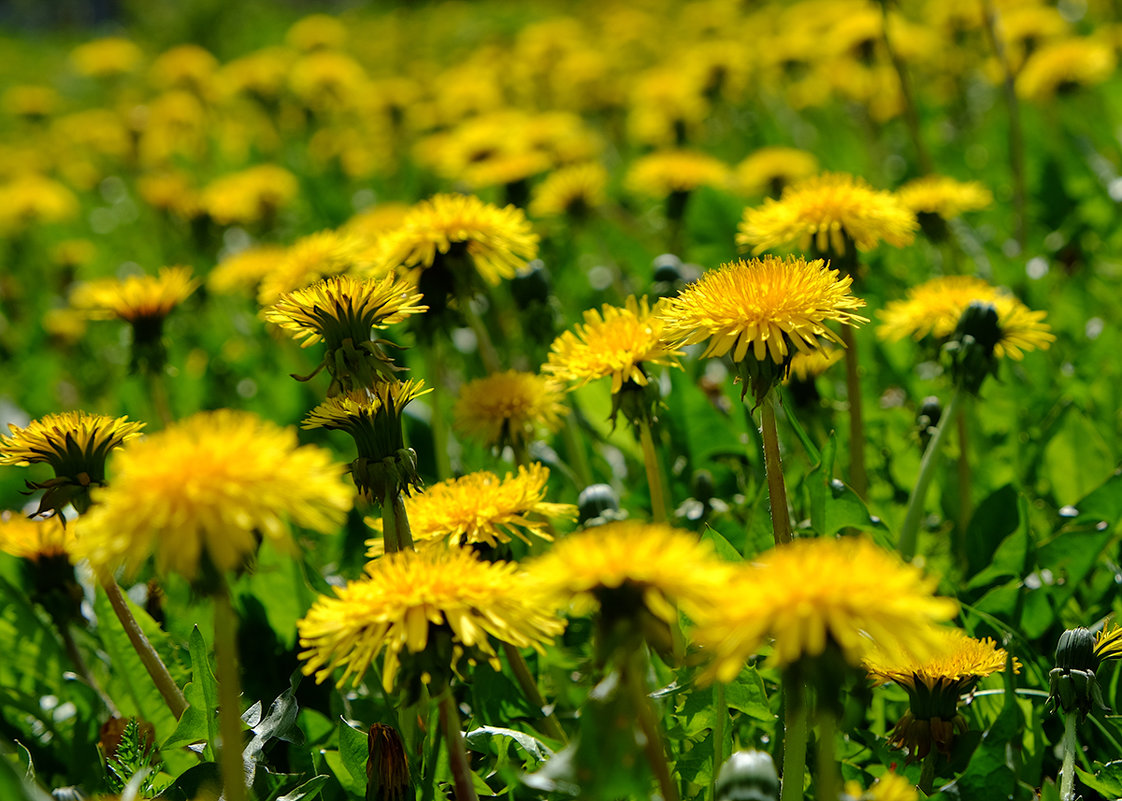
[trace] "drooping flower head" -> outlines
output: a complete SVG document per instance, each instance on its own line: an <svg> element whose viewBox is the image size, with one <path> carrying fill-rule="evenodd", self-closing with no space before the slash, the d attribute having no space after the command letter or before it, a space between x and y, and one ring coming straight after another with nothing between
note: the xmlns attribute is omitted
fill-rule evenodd
<svg viewBox="0 0 1122 801"><path fill-rule="evenodd" d="M0 465L30 466L35 463L46 463L54 470L54 478L44 482L25 482L29 490L45 490L37 514L53 512L57 517L69 502L81 513L89 509L89 493L91 488L105 485L106 460L111 450L140 435L144 422L128 421L127 416L114 418L77 411L47 415L21 428L9 423L10 435L0 435Z"/></svg>
<svg viewBox="0 0 1122 801"><path fill-rule="evenodd" d="M326 343L326 354L317 371L325 366L333 378L327 395L333 396L345 391L370 387L380 380L391 378L399 369L382 349L387 341L371 339L372 333L427 309L419 303L421 297L410 285L390 275L381 280L370 279L362 280L345 275L330 278L306 288L287 293L264 312L265 319L286 329L306 348L321 341Z"/></svg>
<svg viewBox="0 0 1122 801"><path fill-rule="evenodd" d="M598 378L610 376L612 381L613 406L612 419L622 407L630 420L644 414L653 416L653 410L659 403L658 396L623 407L623 390L635 390L640 396L649 385L648 369L654 365L681 367L677 358L681 353L663 339L665 321L657 315L658 305L653 312L645 297L639 300L629 295L623 308L604 304L600 311L593 309L584 311L584 322L554 339L548 359L541 369L559 380L581 386Z"/></svg>
<svg viewBox="0 0 1122 801"><path fill-rule="evenodd" d="M846 246L849 240L861 251L870 250L882 241L897 247L912 243L917 225L915 216L890 193L874 189L861 178L841 173L826 173L791 184L784 190L779 200L768 198L762 206L745 210L736 239L739 248L757 255L768 249L792 245L808 253L813 245L815 253L839 258L852 256L852 247Z"/></svg>
<svg viewBox="0 0 1122 801"><path fill-rule="evenodd" d="M507 473L503 478L489 471L479 471L432 485L422 493L406 499L405 506L414 539L419 547L444 543L455 546L469 546L488 554L517 538L530 545L531 537L552 542L550 520L555 519L575 519L578 511L574 505L547 502L545 498L549 472L542 464L534 463L528 467L520 466L516 474ZM369 556L377 556L381 550L382 540L371 540Z"/></svg>
<svg viewBox="0 0 1122 801"><path fill-rule="evenodd" d="M532 373L510 370L468 382L461 387L454 409L454 425L457 430L487 446L502 448L509 445L517 451L527 446L540 431L554 431L559 427L566 412L561 386L550 378Z"/></svg>
<svg viewBox="0 0 1122 801"><path fill-rule="evenodd" d="M634 646L637 635L663 651L669 650L669 626L677 625L677 604L690 614L711 604L714 593L730 576L727 565L716 557L710 546L691 533L662 524L624 521L603 524L568 536L556 543L547 554L528 563L528 572L559 608L567 608L575 615L598 613L602 634L599 646L604 657L618 648Z"/></svg>
<svg viewBox="0 0 1122 801"><path fill-rule="evenodd" d="M342 480L343 467L333 462L328 452L315 446L299 446L294 429L282 428L248 413L223 410L195 414L115 453L112 484L94 494L95 506L81 524L81 547L97 570L111 572L121 566L132 575L153 555L158 570L176 572L207 587L215 573L239 569L253 556L262 538L283 550L293 550L292 525L324 534L340 526L354 495Z"/></svg>
<svg viewBox="0 0 1122 801"><path fill-rule="evenodd" d="M159 371L166 360L166 351L162 340L163 322L170 313L193 293L199 283L192 275L191 268L183 266L161 268L157 276L130 276L124 279L102 279L78 285L71 295L71 306L96 319L120 319L131 324L133 335L131 363L134 370Z"/></svg>
<svg viewBox="0 0 1122 801"><path fill-rule="evenodd" d="M969 637L957 629L940 630L944 641L941 651L931 658L920 660L875 648L865 658L864 667L876 685L893 682L905 689L909 698L909 709L895 726L890 741L893 746L909 749L909 762L926 757L933 745L943 754L949 754L956 735L967 730L966 720L957 709L962 695L971 692L980 679L1005 669L1009 655L990 639L977 640ZM1019 671L1019 662L1014 658L1013 669Z"/></svg>
<svg viewBox="0 0 1122 801"><path fill-rule="evenodd" d="M439 694L463 659L486 659L499 669L494 640L539 650L563 629L563 622L551 613L539 594L515 564L479 561L468 548L430 548L391 554L368 565L366 577L335 590L335 597L321 597L298 625L304 673L324 682L336 668L344 668L337 685L360 682L371 664L383 650L382 682L388 692L403 684L408 698L416 698L423 684L430 684L433 694Z"/></svg>
<svg viewBox="0 0 1122 801"><path fill-rule="evenodd" d="M407 403L433 390L423 388L423 380L400 381L379 381L371 389L357 389L331 397L311 411L302 424L303 429L321 428L346 431L355 439L358 455L351 465L352 478L362 494L372 501L382 502L389 493L391 498L399 492L407 493L421 487L415 451L405 447L401 416Z"/></svg>
<svg viewBox="0 0 1122 801"><path fill-rule="evenodd" d="M709 341L703 357L730 355L744 384L743 393L751 389L760 403L772 386L787 374L793 354L821 352L827 340L842 344L841 337L825 325L828 321L852 326L868 320L855 313L865 302L850 293L852 278L830 269L822 260L768 257L732 262L707 273L661 307L660 315L665 321L665 339L683 345Z"/></svg>
<svg viewBox="0 0 1122 801"><path fill-rule="evenodd" d="M514 206L499 208L470 195L440 194L419 203L407 214L400 228L385 235L380 241L382 258L390 268L407 270L415 277L428 305L436 311L442 310L448 297L470 297L473 293L473 275L477 275L490 285L497 285L503 277L509 279L538 254L538 240L523 212Z"/></svg>
<svg viewBox="0 0 1122 801"><path fill-rule="evenodd" d="M864 537L800 539L766 552L736 576L717 602L700 616L695 637L712 655L711 675L721 681L732 681L748 659L772 645L771 662L785 668L807 660L816 660L830 652L841 665L859 666L874 647L923 661L940 652L944 644L939 624L956 614L957 602L933 595L937 582Z"/></svg>

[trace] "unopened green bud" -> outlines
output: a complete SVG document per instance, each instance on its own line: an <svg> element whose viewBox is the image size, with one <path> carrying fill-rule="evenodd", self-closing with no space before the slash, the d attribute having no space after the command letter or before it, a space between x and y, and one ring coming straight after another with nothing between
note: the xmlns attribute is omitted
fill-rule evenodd
<svg viewBox="0 0 1122 801"><path fill-rule="evenodd" d="M1059 638L1055 653L1055 666L1062 669L1094 670L1098 665L1094 655L1094 636L1088 628L1081 627L1065 630Z"/></svg>
<svg viewBox="0 0 1122 801"><path fill-rule="evenodd" d="M735 751L720 768L715 785L715 801L775 801L778 797L780 785L777 771L771 756L766 751Z"/></svg>
<svg viewBox="0 0 1122 801"><path fill-rule="evenodd" d="M583 526L588 527L598 525L622 518L619 496L611 486L606 484L593 484L582 490L578 497L579 523Z"/></svg>
<svg viewBox="0 0 1122 801"><path fill-rule="evenodd" d="M951 374L956 385L973 394L977 394L986 377L997 372L997 358L993 350L1002 336L996 309L992 304L973 300L962 314L954 332L944 348L951 361Z"/></svg>

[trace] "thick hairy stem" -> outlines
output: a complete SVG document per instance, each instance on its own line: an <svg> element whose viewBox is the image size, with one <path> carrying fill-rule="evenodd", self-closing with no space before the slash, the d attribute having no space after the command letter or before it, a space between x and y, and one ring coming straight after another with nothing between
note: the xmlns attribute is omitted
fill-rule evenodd
<svg viewBox="0 0 1122 801"><path fill-rule="evenodd" d="M652 510L652 520L659 523L666 522L668 518L667 498L657 452L655 448L650 421L642 420L639 424L639 430L645 468L650 491Z"/></svg>
<svg viewBox="0 0 1122 801"><path fill-rule="evenodd" d="M397 531L398 545L401 550L416 550L412 536L410 523L407 512L405 508L403 496L401 492L397 492L392 501L393 510Z"/></svg>
<svg viewBox="0 0 1122 801"><path fill-rule="evenodd" d="M835 750L836 717L833 711L826 709L826 705L820 705L816 716L818 724L818 747L816 769L816 798L820 801L835 801L839 798L840 780Z"/></svg>
<svg viewBox="0 0 1122 801"><path fill-rule="evenodd" d="M1062 742L1063 758L1060 775L1060 801L1075 801L1076 798L1074 784L1075 775L1074 766L1076 754L1078 747L1077 732L1078 712L1074 711L1065 713L1065 729Z"/></svg>
<svg viewBox="0 0 1122 801"><path fill-rule="evenodd" d="M221 743L218 759L223 782L225 801L244 801L247 797L246 778L243 759L242 726L240 702L241 691L236 641L237 620L231 604L226 579L222 577L218 591L214 595L214 622L215 626L214 645L219 708L219 728Z"/></svg>
<svg viewBox="0 0 1122 801"><path fill-rule="evenodd" d="M770 391L761 404L761 424L760 431L763 443L766 476L768 485L774 540L777 546L791 542L791 536L786 489L782 469L775 413L775 396Z"/></svg>
<svg viewBox="0 0 1122 801"><path fill-rule="evenodd" d="M395 497L399 494L395 488L389 488L382 500L382 512L384 549L386 554L396 553L403 549L399 537L399 530L397 520Z"/></svg>
<svg viewBox="0 0 1122 801"><path fill-rule="evenodd" d="M477 801L473 779L461 730L461 723L458 709L450 689L445 691L439 702L439 715L442 732L448 751L450 769L453 777L455 801Z"/></svg>

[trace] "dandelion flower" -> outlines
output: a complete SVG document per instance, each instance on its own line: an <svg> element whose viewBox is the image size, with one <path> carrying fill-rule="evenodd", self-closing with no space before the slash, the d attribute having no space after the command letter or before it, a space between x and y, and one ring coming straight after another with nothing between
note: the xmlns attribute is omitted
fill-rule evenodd
<svg viewBox="0 0 1122 801"><path fill-rule="evenodd" d="M35 224L60 222L76 217L81 208L74 193L61 183L45 176L34 173L28 173L13 178L0 184L0 191L4 198L4 203L0 205L0 234L11 236Z"/></svg>
<svg viewBox="0 0 1122 801"><path fill-rule="evenodd" d="M161 268L157 276L130 276L122 280L114 279L102 279L78 285L71 296L71 305L86 312L94 319L118 319L142 326L147 322L162 321L175 308L194 292L199 282L191 277L191 268L183 266Z"/></svg>
<svg viewBox="0 0 1122 801"><path fill-rule="evenodd" d="M75 527L65 528L59 516L40 520L29 519L20 514L12 512L2 512L0 516L0 551L15 557L35 562L62 557L69 561L75 542Z"/></svg>
<svg viewBox="0 0 1122 801"><path fill-rule="evenodd" d="M634 193L656 198L665 198L675 193L691 192L704 186L723 187L728 178L728 169L724 163L704 153L686 150L668 150L653 153L637 158L630 167L624 184Z"/></svg>
<svg viewBox="0 0 1122 801"><path fill-rule="evenodd" d="M502 478L490 471L481 471L440 482L405 500L405 507L415 542L446 542L451 545L468 546L483 545L496 548L517 538L530 545L532 537L552 542L549 519L576 519L577 508L570 504L551 503L544 500L549 476L549 469L535 462L528 467L520 466L516 475L508 473ZM382 540L372 540L368 544L377 551Z"/></svg>
<svg viewBox="0 0 1122 801"><path fill-rule="evenodd" d="M824 348L808 353L796 353L791 361L789 378L804 382L811 381L821 375L832 366L842 360L845 351L834 348Z"/></svg>
<svg viewBox="0 0 1122 801"><path fill-rule="evenodd" d="M793 245L807 252L813 244L819 254L833 253L836 257L847 253L846 241L851 240L860 251L869 250L882 241L895 246L903 246L912 243L917 225L915 216L890 193L874 189L862 179L848 174L825 173L792 184L784 190L779 200L767 198L762 206L745 210L736 239L739 248L758 254L766 249Z"/></svg>
<svg viewBox="0 0 1122 801"><path fill-rule="evenodd" d="M138 45L127 39L116 37L107 37L79 45L72 50L69 55L70 62L80 74L90 77L108 77L130 73L136 69L143 59L143 53Z"/></svg>
<svg viewBox="0 0 1122 801"><path fill-rule="evenodd" d="M454 409L454 426L462 433L489 446L502 447L509 444L517 449L526 446L540 430L554 431L559 428L565 411L561 386L549 377L511 370L468 382L461 387Z"/></svg>
<svg viewBox="0 0 1122 801"><path fill-rule="evenodd" d="M850 781L846 783L842 801L918 801L919 793L916 786L903 777L893 772L888 772L883 775L865 792L856 781Z"/></svg>
<svg viewBox="0 0 1122 801"><path fill-rule="evenodd" d="M403 664L408 672L414 659L432 680L431 672L455 670L460 659L484 657L499 668L492 638L520 648L532 647L540 652L563 628L563 623L548 611L515 564L482 562L465 548L434 548L393 554L368 565L367 576L335 591L335 597L321 597L298 625L304 673L324 682L336 668L344 668L337 685L341 686L351 679L357 685L379 653L385 650L382 678L385 689L391 692Z"/></svg>
<svg viewBox="0 0 1122 801"><path fill-rule="evenodd" d="M342 274L348 274L365 277L371 272L373 256L368 240L353 234L340 231L325 230L308 235L298 240L286 250L282 258L277 259L272 269L262 278L258 294L258 301L263 307L274 303L285 293L304 288L322 279Z"/></svg>
<svg viewBox="0 0 1122 801"><path fill-rule="evenodd" d="M757 195L768 194L778 197L787 185L812 176L818 172L819 166L816 157L809 152L789 147L765 147L754 152L738 164L733 171L733 184L738 191L746 195Z"/></svg>
<svg viewBox="0 0 1122 801"><path fill-rule="evenodd" d="M297 196L299 187L297 180L291 172L277 165L263 164L217 178L203 189L200 198L201 206L218 225L236 225L251 224L269 220L278 210L288 204Z"/></svg>
<svg viewBox="0 0 1122 801"><path fill-rule="evenodd" d="M739 574L717 602L700 616L695 638L713 655L712 676L724 682L733 680L745 662L770 642L773 646L772 662L782 667L822 656L828 648L836 649L848 664L858 667L874 647L922 660L938 654L944 645L939 624L957 613L957 602L932 595L938 581L923 576L920 571L863 537L799 539L767 552Z"/></svg>
<svg viewBox="0 0 1122 801"><path fill-rule="evenodd" d="M241 251L222 260L207 276L207 288L218 294L230 294L242 292L254 292L262 280L274 270L277 264L283 260L287 249L276 245L258 245Z"/></svg>
<svg viewBox="0 0 1122 801"><path fill-rule="evenodd" d="M383 237L383 257L389 265L417 272L433 267L438 255L445 256L454 251L466 253L480 276L488 283L496 285L504 278L511 278L537 254L538 238L521 210L511 205L501 209L472 196L451 194L441 194L419 203L407 214L401 228Z"/></svg>
<svg viewBox="0 0 1122 801"><path fill-rule="evenodd" d="M947 176L929 175L906 183L897 190L896 195L901 204L917 215L929 214L938 216L945 220L956 218L965 212L980 210L991 206L993 202L993 194L979 182L973 181L961 182Z"/></svg>
<svg viewBox="0 0 1122 801"><path fill-rule="evenodd" d="M199 413L118 451L114 459L113 484L94 495L95 505L81 526L82 549L96 568L110 572L122 565L132 575L152 555L159 570L176 572L191 580L242 567L253 555L261 538L286 551L293 550L292 525L324 534L336 530L352 503L352 491L341 481L343 469L322 448L298 445L294 430L279 427L248 413L223 410Z"/></svg>
<svg viewBox="0 0 1122 801"><path fill-rule="evenodd" d="M884 340L899 340L909 336L917 340L930 336L941 342L953 333L964 311L974 302L991 303L997 314L1000 338L994 347L995 355L1020 360L1025 351L1048 348L1055 338L1044 320L1046 312L1030 310L1018 299L978 278L965 276L948 276L933 279L909 290L905 298L889 302L879 314L881 321L877 335Z"/></svg>
<svg viewBox="0 0 1122 801"><path fill-rule="evenodd" d="M1108 42L1092 37L1072 37L1044 45L1029 56L1016 80L1016 88L1019 95L1030 100L1043 101L1072 88L1100 84L1114 73L1116 62L1115 50Z"/></svg>
<svg viewBox="0 0 1122 801"><path fill-rule="evenodd" d="M618 393L626 382L646 386L649 381L645 365L679 366L676 358L682 354L662 339L665 321L657 315L658 307L652 312L645 297L638 300L631 295L623 308L604 304L600 311L593 309L584 312L584 323L564 333L553 342L548 360L542 369L559 380L580 386L604 376L612 376L612 394Z"/></svg>
<svg viewBox="0 0 1122 801"><path fill-rule="evenodd" d="M74 568L76 541L75 526L65 527L61 516L35 520L16 513L4 512L0 514L0 551L23 560L22 571L26 587L32 600L44 607L55 621L60 624L81 618L81 603L85 594L76 579Z"/></svg>
<svg viewBox="0 0 1122 801"><path fill-rule="evenodd" d="M46 490L37 513L53 510L56 514L68 503L73 503L82 512L89 506L88 494L91 488L104 485L106 472L105 464L110 451L139 436L144 423L128 420L127 416L116 418L75 411L47 415L21 428L9 423L10 435L0 435L0 465L29 466L34 463L46 463L54 470L55 478L44 482L25 482L30 490Z"/></svg>
<svg viewBox="0 0 1122 801"><path fill-rule="evenodd" d="M531 214L538 217L553 217L565 215L579 219L606 203L607 170L597 162L562 167L552 172L534 189L530 209Z"/></svg>

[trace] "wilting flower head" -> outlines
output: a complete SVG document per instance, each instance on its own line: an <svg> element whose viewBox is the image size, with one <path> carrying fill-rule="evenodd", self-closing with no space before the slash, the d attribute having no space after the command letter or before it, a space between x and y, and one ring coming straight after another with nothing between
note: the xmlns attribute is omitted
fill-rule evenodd
<svg viewBox="0 0 1122 801"><path fill-rule="evenodd" d="M768 198L762 206L745 210L736 239L739 248L758 254L770 248L792 245L809 252L812 244L818 254L840 257L850 255L846 242L850 239L859 250L869 250L882 241L895 246L903 246L912 243L917 225L915 216L890 193L874 189L861 178L841 173L826 173L789 185L778 200Z"/></svg>
<svg viewBox="0 0 1122 801"><path fill-rule="evenodd" d="M550 519L575 519L578 511L574 505L546 502L545 498L549 469L535 462L528 467L520 466L516 474L507 473L503 478L489 471L480 471L440 482L405 500L405 509L417 544L445 542L455 546L485 546L493 550L517 537L529 545L532 537L552 541ZM381 550L381 540L370 540L371 556L376 556Z"/></svg>
<svg viewBox="0 0 1122 801"><path fill-rule="evenodd" d="M878 329L878 337L889 340L898 340L910 336L917 340L930 336L941 343L951 336L964 312L972 302L989 303L995 308L1001 336L994 347L995 356L1021 360L1024 351L1047 348L1055 338L1044 320L1045 312L1030 310L1014 296L978 278L966 276L948 276L933 279L909 290L904 299L889 302L879 314L882 322Z"/></svg>
<svg viewBox="0 0 1122 801"><path fill-rule="evenodd" d="M565 215L579 219L606 203L607 170L598 162L561 167L550 173L533 191L533 197L530 207L531 214L540 217L549 217Z"/></svg>
<svg viewBox="0 0 1122 801"><path fill-rule="evenodd" d="M785 667L834 652L851 666L859 666L874 647L922 660L938 654L944 645L938 624L951 618L958 610L954 600L933 596L937 581L923 576L920 571L863 537L800 539L767 552L740 572L715 603L699 617L695 638L713 655L712 675L720 681L732 681L746 661L772 643L772 663Z"/></svg>
<svg viewBox="0 0 1122 801"><path fill-rule="evenodd" d="M577 615L598 611L604 637L611 641L599 644L609 652L618 646L634 645L635 636L642 636L661 651L669 648L669 626L677 624L677 604L690 614L711 604L715 592L731 577L726 564L717 558L709 544L698 540L697 535L662 524L623 521L607 523L568 536L556 543L547 554L528 563L529 573L558 608L569 608Z"/></svg>
<svg viewBox="0 0 1122 801"><path fill-rule="evenodd" d="M371 388L354 390L331 397L311 411L302 424L303 429L321 428L346 431L354 438L359 456L351 464L352 477L357 487L368 498L381 503L386 496L421 488L421 480L418 474L415 451L405 448L401 419L404 407L414 399L431 391L423 388L423 381L393 381L379 381Z"/></svg>
<svg viewBox="0 0 1122 801"><path fill-rule="evenodd" d="M110 572L123 565L131 575L152 555L159 571L173 571L205 585L214 574L241 568L253 555L261 538L284 550L293 550L291 524L323 534L335 530L352 504L352 493L341 479L343 471L322 448L298 445L294 430L279 427L248 413L221 410L199 413L118 451L113 461L113 484L94 495L95 505L81 525L81 547L96 569Z"/></svg>
<svg viewBox="0 0 1122 801"><path fill-rule="evenodd" d="M677 356L682 354L661 339L665 321L652 312L645 297L639 300L629 295L623 308L604 304L601 311L593 309L584 311L585 322L564 333L553 342L548 360L542 369L560 380L581 386L600 377L611 376L613 394L619 392L625 383L632 382L641 386L647 385L649 379L644 365L678 366Z"/></svg>
<svg viewBox="0 0 1122 801"><path fill-rule="evenodd" d="M439 309L442 297L470 295L471 277L462 273L469 265L456 263L467 258L477 274L490 284L498 284L502 278L511 278L537 254L538 240L523 212L514 206L499 208L468 195L440 194L419 203L407 214L400 228L385 235L380 241L382 257L388 267L406 269L414 273L429 305Z"/></svg>
<svg viewBox="0 0 1122 801"><path fill-rule="evenodd" d="M401 671L408 696L416 697L422 683L433 682L438 693L462 659L486 658L499 669L493 639L521 648L532 647L539 650L563 629L563 622L552 614L515 564L479 561L468 548L430 548L391 554L367 565L367 576L335 591L335 597L321 597L298 625L304 673L324 682L336 668L344 668L339 687L351 679L356 685L381 651L386 650L381 677L386 690L391 692Z"/></svg>
<svg viewBox="0 0 1122 801"><path fill-rule="evenodd" d="M958 704L963 695L973 690L980 679L1005 669L1009 655L990 639L979 640L971 638L956 629L941 630L943 645L941 652L928 659L920 660L878 649L871 650L865 658L864 668L877 685L893 682L905 689L909 698L909 709L894 728L890 743L909 750L909 761L926 757L933 745L945 754L949 754L956 734L967 730L966 720L958 711ZM1019 672L1019 662L1013 659L1014 670Z"/></svg>
<svg viewBox="0 0 1122 801"><path fill-rule="evenodd" d="M54 470L55 478L44 482L25 482L30 490L46 490L36 514L52 511L57 515L70 502L82 513L89 507L89 493L91 488L104 485L106 473L105 464L111 450L138 436L145 424L124 417L116 418L76 411L44 416L22 428L9 423L10 435L0 435L0 465L28 466L34 463L47 463Z"/></svg>
<svg viewBox="0 0 1122 801"><path fill-rule="evenodd" d="M661 307L660 315L665 321L664 338L683 345L709 340L703 357L730 355L740 374L746 393L750 386L759 403L777 380L786 375L794 353L822 352L825 339L842 344L839 336L825 325L829 321L851 325L868 321L853 312L865 303L850 293L852 278L829 269L822 260L806 261L801 258L766 258L732 262L707 273Z"/></svg>
<svg viewBox="0 0 1122 801"><path fill-rule="evenodd" d="M264 313L265 319L286 329L306 348L321 341L326 343L326 354L317 371L326 366L333 379L327 395L332 396L344 391L371 387L380 380L390 378L399 369L381 348L387 341L371 339L372 332L402 320L412 314L425 311L427 307L420 305L421 295L393 274L381 280L337 276L284 295Z"/></svg>
<svg viewBox="0 0 1122 801"><path fill-rule="evenodd" d="M532 373L510 370L468 382L461 387L454 409L454 425L457 430L485 445L502 448L508 444L518 449L528 444L540 430L553 431L560 427L563 416L566 412L561 386L550 378Z"/></svg>
<svg viewBox="0 0 1122 801"><path fill-rule="evenodd" d="M757 195L766 194L778 197L787 185L809 177L818 172L819 166L816 157L809 152L789 147L766 147L755 151L738 164L734 171L732 181L737 190L747 195Z"/></svg>

